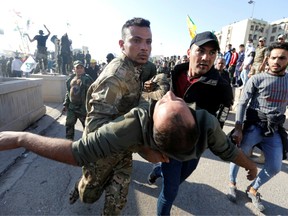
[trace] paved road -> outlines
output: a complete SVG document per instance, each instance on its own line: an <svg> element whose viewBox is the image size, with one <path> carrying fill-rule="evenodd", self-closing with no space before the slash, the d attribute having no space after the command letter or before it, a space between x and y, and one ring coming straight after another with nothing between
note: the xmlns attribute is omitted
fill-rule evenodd
<svg viewBox="0 0 288 216"><path fill-rule="evenodd" d="M95 204L85 204L77 202L73 205L68 204L68 194L73 185L81 173L80 168L63 164L46 159L29 152L23 150L17 150L24 152L0 177L0 215L99 215L103 206L103 197ZM241 191L239 194L239 202L234 204L227 200L225 195L227 190L229 164L222 161L213 155L208 149L201 159L197 170L182 184L177 198L171 212L172 215L264 215L254 210L252 205L246 197L244 192L249 182L245 177L245 171L241 170L239 174L240 181L238 186ZM156 207L157 199L161 186L161 180L158 180L156 184L151 186L146 183L146 179L147 175L151 169L151 165L136 154L133 154L134 161L132 181L130 187L128 201L127 205L123 211L123 215L156 215ZM282 171L260 190L267 208L265 215L288 215L288 202L287 198L288 190L287 182L288 172L288 164L286 160L283 164ZM52 137L63 137L65 133L65 116L62 116L47 129L45 131L45 135ZM0 155L2 160L9 159L11 152L7 152ZM225 127L225 131L229 131L234 121L228 121ZM77 128L77 137L81 136L82 128L78 121ZM233 120L233 112L229 117Z"/></svg>

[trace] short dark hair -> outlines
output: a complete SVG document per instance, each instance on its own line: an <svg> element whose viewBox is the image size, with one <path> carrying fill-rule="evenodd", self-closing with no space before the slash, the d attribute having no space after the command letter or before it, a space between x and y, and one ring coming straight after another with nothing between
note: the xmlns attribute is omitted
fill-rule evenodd
<svg viewBox="0 0 288 216"><path fill-rule="evenodd" d="M146 27L150 28L150 21L143 18L137 17L134 18L127 21L126 22L122 27L121 34L122 32L122 39L126 38L125 37L125 29L129 28L131 26Z"/></svg>
<svg viewBox="0 0 288 216"><path fill-rule="evenodd" d="M154 127L153 130L153 138L157 146L162 152L167 153L170 155L174 155L186 153L190 152L195 146L197 139L198 141L198 137L197 132L195 135L195 128L197 128L197 125L187 124L179 113L175 113L171 119L171 123L169 125L165 125L165 127L159 130Z"/></svg>
<svg viewBox="0 0 288 216"><path fill-rule="evenodd" d="M267 50L268 56L270 56L272 50L275 49L283 49L287 51L288 51L288 42L281 43L277 42L272 43L270 46L269 46Z"/></svg>

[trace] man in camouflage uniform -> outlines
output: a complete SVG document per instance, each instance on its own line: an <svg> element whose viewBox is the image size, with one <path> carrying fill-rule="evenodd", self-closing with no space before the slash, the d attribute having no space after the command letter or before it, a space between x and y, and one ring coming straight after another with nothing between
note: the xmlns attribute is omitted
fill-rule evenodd
<svg viewBox="0 0 288 216"><path fill-rule="evenodd" d="M67 91L65 96L65 100L63 104L63 111L66 112L67 110L66 125L66 138L73 140L75 132L75 125L78 118L85 128L85 121L87 112L86 111L85 102L86 96L88 89L93 82L93 79L89 75L85 74L85 70L83 62L78 61L74 61L74 67L75 73L69 77L67 81L66 80L66 85Z"/></svg>
<svg viewBox="0 0 288 216"><path fill-rule="evenodd" d="M251 77L251 76L259 73L264 72L264 70L266 63L268 59L267 51L267 47L265 45L265 39L264 37L260 37L259 40L258 45L255 51L255 55L253 64L252 65L251 69L248 76Z"/></svg>
<svg viewBox="0 0 288 216"><path fill-rule="evenodd" d="M118 42L122 51L121 56L112 60L88 90L86 103L87 111L86 126L82 137L94 131L102 125L129 111L132 108L138 105L142 89L142 66L147 62L151 52L152 35L150 28L150 22L142 18L134 18L126 22L122 28L122 39ZM81 201L88 203L92 203L98 200L104 190L106 191L103 215L119 215L127 201L128 191L132 169L132 152L128 151L98 160L95 164L82 167L82 177L79 183L77 182L74 189L70 195L70 203L72 204L80 197ZM163 89L167 91L169 88L169 81L168 85ZM165 91L161 94L160 88L160 96L164 95Z"/></svg>

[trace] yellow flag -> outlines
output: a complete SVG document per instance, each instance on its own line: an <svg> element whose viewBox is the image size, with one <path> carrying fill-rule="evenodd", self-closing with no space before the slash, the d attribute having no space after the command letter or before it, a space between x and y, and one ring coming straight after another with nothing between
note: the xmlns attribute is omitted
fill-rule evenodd
<svg viewBox="0 0 288 216"><path fill-rule="evenodd" d="M197 27L196 26L192 20L189 16L188 14L187 17L188 18L186 18L189 31L191 39L193 39L196 35L196 31Z"/></svg>

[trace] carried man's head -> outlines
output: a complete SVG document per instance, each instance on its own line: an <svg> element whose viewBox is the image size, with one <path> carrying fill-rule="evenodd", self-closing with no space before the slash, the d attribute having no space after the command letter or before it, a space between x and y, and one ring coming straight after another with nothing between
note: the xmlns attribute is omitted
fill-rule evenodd
<svg viewBox="0 0 288 216"><path fill-rule="evenodd" d="M216 58L217 54L220 49L217 37L212 32L208 31L197 34L197 35L193 38L190 44L190 47L187 52L190 60L189 67L189 73L188 71L189 76L194 77L199 77L208 72L212 67Z"/></svg>
<svg viewBox="0 0 288 216"><path fill-rule="evenodd" d="M170 91L169 91L156 103L153 116L154 125L153 132L153 137L156 144L159 150L171 157L179 160L184 159L187 154L191 152L194 148L198 138L198 129L194 118L191 111L183 99L177 97Z"/></svg>
<svg viewBox="0 0 288 216"><path fill-rule="evenodd" d="M148 20L141 18L134 18L130 20L129 20L123 25L122 30L122 38L119 42L120 47L123 53L131 60L136 64L134 65L142 65L146 63L151 53L152 34L151 31L150 27L150 23Z"/></svg>

